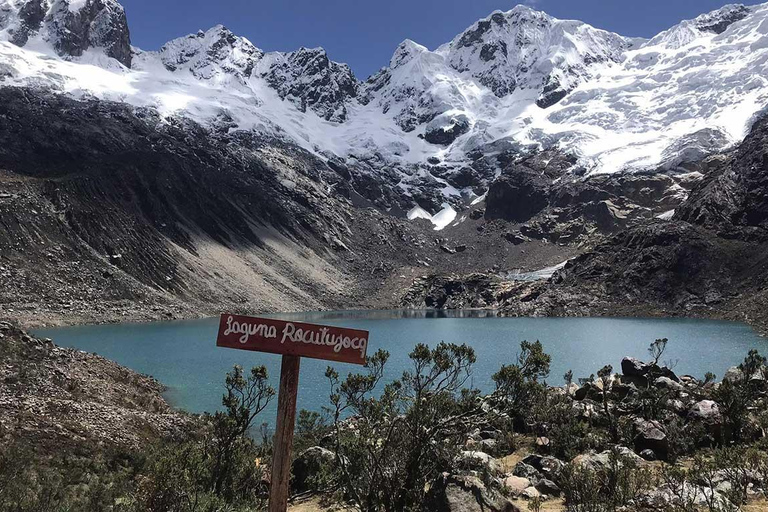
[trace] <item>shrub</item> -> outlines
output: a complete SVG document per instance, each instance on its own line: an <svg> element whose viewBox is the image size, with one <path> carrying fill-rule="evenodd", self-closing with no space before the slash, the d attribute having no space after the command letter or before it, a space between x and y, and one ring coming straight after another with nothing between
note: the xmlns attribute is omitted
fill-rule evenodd
<svg viewBox="0 0 768 512"><path fill-rule="evenodd" d="M440 343L435 349L419 344L409 355L412 367L399 379L385 386L379 397L374 397L373 392L382 377L388 354L381 350L367 361L368 374L354 374L341 381L337 372L329 367L327 373L332 389L331 399L337 459L341 483L346 495L366 511L418 510L423 508L429 483L453 464L473 416L479 414L473 394L463 391L475 359L474 351L466 345ZM344 421L345 414L353 416Z"/></svg>
<svg viewBox="0 0 768 512"><path fill-rule="evenodd" d="M602 512L613 511L636 504L641 496L655 486L656 482L652 473L649 469L639 467L634 459L622 454L617 450L612 450L606 465L593 467L585 464L573 463L566 465L561 478L563 492L568 510L574 512Z"/></svg>
<svg viewBox="0 0 768 512"><path fill-rule="evenodd" d="M506 402L513 417L523 420L530 415L531 409L536 400L541 399L546 389L541 381L549 375L551 359L550 355L544 353L542 345L539 341L532 343L524 340L521 344L521 350L517 357L516 364L503 365L499 371L492 376L496 386L495 395Z"/></svg>

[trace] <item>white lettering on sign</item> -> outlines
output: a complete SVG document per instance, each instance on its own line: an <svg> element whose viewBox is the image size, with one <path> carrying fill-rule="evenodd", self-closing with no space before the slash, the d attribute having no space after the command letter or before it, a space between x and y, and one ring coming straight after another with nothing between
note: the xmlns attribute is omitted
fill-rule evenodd
<svg viewBox="0 0 768 512"><path fill-rule="evenodd" d="M297 328L293 323L287 322L283 328L281 344L288 340L295 343L300 343L329 346L333 347L334 352L338 353L343 349L359 350L362 357L366 354L367 338L330 334L327 326L316 329L307 329ZM238 340L242 344L247 343L251 336L259 336L272 339L277 338L277 332L275 326L265 324L244 322L240 323L234 320L231 315L227 319L227 327L223 335L241 334Z"/></svg>
<svg viewBox="0 0 768 512"><path fill-rule="evenodd" d="M347 336L339 335L332 335L328 333L328 328L320 328L319 331L297 329L295 325L289 322L285 326L283 330L281 343L284 344L287 339L295 343L300 342L307 344L334 346L334 352L340 352L341 348L360 350L362 356L365 354L367 339L355 337L351 338Z"/></svg>
<svg viewBox="0 0 768 512"><path fill-rule="evenodd" d="M246 322L240 323L234 321L233 317L229 315L227 322L227 328L224 334L226 335L233 334L243 334L239 339L241 344L245 344L251 336L261 336L267 338L276 338L277 336L276 327L263 324L250 324Z"/></svg>

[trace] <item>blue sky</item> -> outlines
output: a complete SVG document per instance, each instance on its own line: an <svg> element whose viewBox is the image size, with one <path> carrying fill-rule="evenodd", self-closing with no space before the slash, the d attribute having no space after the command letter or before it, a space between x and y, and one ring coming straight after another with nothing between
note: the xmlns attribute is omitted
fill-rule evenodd
<svg viewBox="0 0 768 512"><path fill-rule="evenodd" d="M508 10L518 3L525 3L559 18L582 20L595 26L630 36L650 37L684 19L718 8L730 2L723 0L532 0L526 2L490 0L388 0L384 2L366 0L121 0L127 13L133 44L147 50L157 49L168 40L222 23L238 35L245 36L261 49L288 51L303 46L309 47L324 46L333 60L349 63L358 78L363 79L388 63L395 48L402 40L409 38L432 49L451 39L478 19L486 16L496 9ZM754 5L760 1L746 1Z"/></svg>

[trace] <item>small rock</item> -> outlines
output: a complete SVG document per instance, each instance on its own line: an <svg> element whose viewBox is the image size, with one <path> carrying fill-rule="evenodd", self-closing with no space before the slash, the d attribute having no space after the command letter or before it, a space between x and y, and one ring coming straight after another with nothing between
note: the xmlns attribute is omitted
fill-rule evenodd
<svg viewBox="0 0 768 512"><path fill-rule="evenodd" d="M522 496L527 499L533 499L539 497L541 497L541 493L536 489L537 488L532 486L527 488L522 492Z"/></svg>
<svg viewBox="0 0 768 512"><path fill-rule="evenodd" d="M503 484L512 494L517 495L521 494L525 489L532 486L531 482L528 478L511 475L504 479Z"/></svg>
<svg viewBox="0 0 768 512"><path fill-rule="evenodd" d="M561 492L560 487L554 482L546 478L541 480L536 484L535 488L542 494L553 496L559 496Z"/></svg>

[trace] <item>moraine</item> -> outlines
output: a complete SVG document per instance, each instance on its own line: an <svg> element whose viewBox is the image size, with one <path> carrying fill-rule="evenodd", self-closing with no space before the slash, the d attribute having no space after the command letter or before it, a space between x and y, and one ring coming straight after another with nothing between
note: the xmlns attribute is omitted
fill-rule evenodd
<svg viewBox="0 0 768 512"><path fill-rule="evenodd" d="M369 355L381 347L391 353L385 381L398 377L406 367L410 350L419 342L434 344L441 341L471 344L478 355L470 384L486 392L492 388L491 376L501 365L513 361L522 340L540 340L553 358L549 384L560 386L564 372L572 369L575 377L587 377L607 363L618 369L623 356L645 357L648 345L657 338L669 338L667 357L676 363L675 372L702 378L708 370L721 377L729 367L742 361L749 349L756 348L764 353L768 350L768 342L745 324L710 320L614 318L498 318L488 311L368 311L362 312L338 312L277 314L275 318L370 330ZM277 385L280 363L280 356L218 348L214 345L219 318L147 324L127 324L71 327L37 330L36 335L52 338L57 344L100 354L134 370L152 375L167 386L166 397L174 406L193 412L212 411L220 407L224 375L235 363L244 366L267 365L273 386ZM328 402L328 387L324 377L327 361L305 359L302 364L298 407L320 411ZM343 374L358 369L353 365L332 363ZM274 402L262 419L271 423L275 415Z"/></svg>

